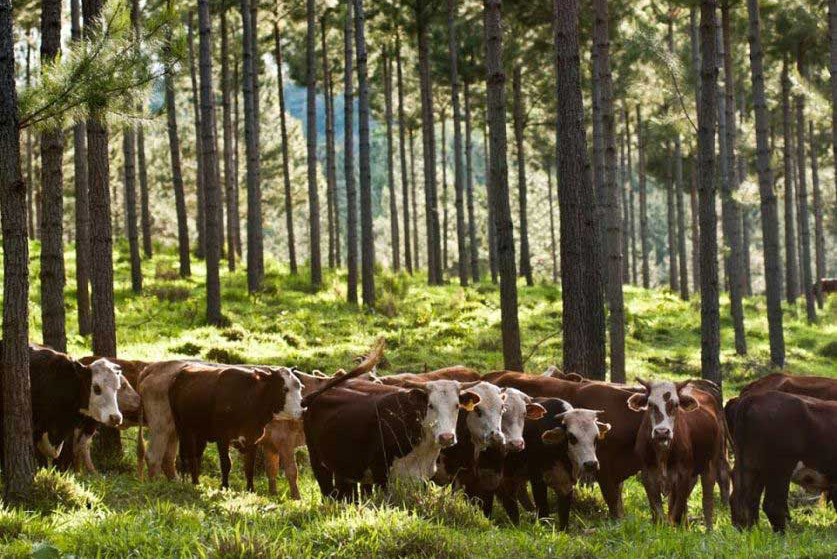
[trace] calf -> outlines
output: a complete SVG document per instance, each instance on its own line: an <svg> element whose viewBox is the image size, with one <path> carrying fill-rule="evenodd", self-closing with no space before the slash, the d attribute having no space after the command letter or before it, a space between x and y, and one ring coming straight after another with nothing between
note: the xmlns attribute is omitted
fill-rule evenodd
<svg viewBox="0 0 837 559"><path fill-rule="evenodd" d="M774 531L784 532L789 517L788 500L789 484L799 463L808 465L822 476L820 489L827 490L829 499L837 506L837 444L833 435L837 430L837 402L826 401L774 391L767 391L743 395L728 417L731 422L736 458L731 506L733 524L740 528L751 528L758 520L758 506L764 492L763 509Z"/></svg>
<svg viewBox="0 0 837 559"><path fill-rule="evenodd" d="M712 529L714 504L713 488L719 474L718 467L724 448L723 420L712 396L698 390L686 388L689 382L653 381L638 380L645 388L645 392L632 395L626 404L633 411L644 412L635 450L642 461L641 477L651 508L653 521L658 522L663 518L662 495L669 495L668 520L676 526L684 521L687 501L699 475L702 485L704 518L707 529Z"/></svg>

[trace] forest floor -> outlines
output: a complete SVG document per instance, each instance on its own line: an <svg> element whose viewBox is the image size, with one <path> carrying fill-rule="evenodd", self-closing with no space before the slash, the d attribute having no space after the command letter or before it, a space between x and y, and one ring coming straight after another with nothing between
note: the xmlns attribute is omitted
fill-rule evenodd
<svg viewBox="0 0 837 559"><path fill-rule="evenodd" d="M218 461L214 449L208 450L200 485L163 481L140 483L134 476L136 431L124 433L124 457L103 475L80 476L41 472L38 477L39 498L32 512L0 508L0 558L110 557L244 559L301 558L544 558L759 557L837 558L837 515L794 488L792 492L792 521L787 536L772 535L764 517L756 530L742 534L731 527L728 510L718 506L715 531L707 534L701 520L699 485L689 501L690 529L652 525L644 492L635 478L626 483L626 518L610 521L598 489L580 488L568 533L557 532L553 524L525 514L519 528L511 525L498 505L492 521L449 489L395 488L389 495L378 494L359 506L323 501L307 466L301 476L302 501L290 501L281 480L279 496L268 496L266 478L258 476L256 495L244 492L240 466L234 464L231 490L219 491ZM220 329L203 324L205 301L202 264L194 262L192 279L178 279L176 255L165 251L144 264L144 294L132 294L126 247L120 245L115 264L119 357L154 360L189 356L215 361L284 364L328 372L347 367L381 335L388 344L380 372L418 371L462 363L484 371L501 368L499 292L488 281L463 290L456 284L427 288L423 278L382 272L377 276L378 304L375 312L359 310L345 303L345 273L326 273L323 288L312 293L304 270L294 278L276 264L268 264L264 291L255 297L247 295L245 271L222 272L223 311L230 324ZM700 375L699 299L684 302L665 289L646 290L625 286L628 376L687 378ZM561 359L561 289L545 282L519 290L523 350L527 371L537 373ZM803 305L784 309L788 368L792 373L837 376L837 298L830 298L816 326L806 325ZM726 395L734 395L741 385L769 371L765 299L756 296L745 301L748 357L734 355L728 301L722 300L722 361ZM69 353L77 357L89 354L89 340L77 335L73 253L67 251ZM40 331L37 283L33 283L30 326L34 341ZM39 277L34 246L32 278Z"/></svg>

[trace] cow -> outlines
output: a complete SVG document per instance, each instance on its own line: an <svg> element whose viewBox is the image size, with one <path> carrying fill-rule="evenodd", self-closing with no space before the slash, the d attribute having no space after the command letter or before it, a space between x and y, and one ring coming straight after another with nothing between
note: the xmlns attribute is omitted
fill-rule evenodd
<svg viewBox="0 0 837 559"><path fill-rule="evenodd" d="M201 456L207 442L216 442L218 449L222 474L221 487L228 488L231 465L228 448L232 442L244 455L244 466L247 490L254 491L253 478L257 443L263 436L266 425L273 419L300 420L305 407L326 391L358 375L368 372L382 356L383 344L381 340L370 355L350 373L330 379L315 391L303 397L301 382L290 369L283 367L250 369L243 367L210 366L194 364L184 367L173 381L169 390L169 400L184 463L188 468L193 483L198 484Z"/></svg>
<svg viewBox="0 0 837 559"><path fill-rule="evenodd" d="M837 292L837 278L824 278L820 280L820 288L822 293L826 294L833 293Z"/></svg>
<svg viewBox="0 0 837 559"><path fill-rule="evenodd" d="M401 386L405 380L417 382L426 382L434 380L453 380L461 382L472 382L481 380L481 375L476 371L461 365L458 365L421 373L401 373L392 375L376 377L381 383L389 385Z"/></svg>
<svg viewBox="0 0 837 559"><path fill-rule="evenodd" d="M688 380L679 382L664 380L647 381L636 379L645 389L644 393L633 394L626 403L631 411L644 413L636 443L635 451L642 463L641 478L651 509L653 521L660 522L663 518L662 495L669 495L668 521L676 526L683 523L689 497L699 475L702 486L704 519L706 528L711 530L713 525L714 504L713 489L720 473L718 467L725 450L725 432L723 426L723 412L719 409L713 396L690 387Z"/></svg>
<svg viewBox="0 0 837 559"><path fill-rule="evenodd" d="M829 500L837 507L837 442L834 437L837 427L837 402L829 401L774 391L748 393L741 397L729 416L736 455L736 465L733 472L734 488L731 501L732 521L737 528L750 529L758 520L758 506L764 492L763 509L774 531L783 533L789 519L788 499L789 484L799 463L804 463L822 476L820 489L827 491Z"/></svg>
<svg viewBox="0 0 837 559"><path fill-rule="evenodd" d="M99 359L88 365L84 365L65 354L43 346L29 344L33 435L33 441L38 452L37 458L40 465L47 466L47 461L58 458L66 438L71 437L75 428L83 423L86 418L114 427L121 425L122 416L117 403L117 393L122 383L119 366L105 359ZM0 457L4 451L0 441Z"/></svg>
<svg viewBox="0 0 837 559"><path fill-rule="evenodd" d="M480 405L485 394L490 394L480 381L465 383L449 380L437 380L423 383L406 380L401 387L354 380L342 387L326 393L305 410L303 423L313 472L323 495L343 500L357 498L357 485L362 484L366 490L374 484L386 488L390 479L411 480L426 480L434 476L438 452L457 443L456 424L460 409L474 410ZM490 440L493 430L483 426L484 438ZM493 414L485 411L479 413L484 417ZM499 435L499 408L496 429ZM482 421L474 421L476 429Z"/></svg>

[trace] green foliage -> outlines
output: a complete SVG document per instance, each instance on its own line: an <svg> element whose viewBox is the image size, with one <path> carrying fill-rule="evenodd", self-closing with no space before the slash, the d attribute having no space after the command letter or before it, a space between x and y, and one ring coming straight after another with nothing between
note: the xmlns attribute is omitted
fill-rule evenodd
<svg viewBox="0 0 837 559"><path fill-rule="evenodd" d="M82 485L71 474L59 472L53 469L41 469L36 474L34 484L34 493L31 505L34 510L44 513L49 513L58 509L65 509L69 510L81 508L91 508L99 503L99 498Z"/></svg>

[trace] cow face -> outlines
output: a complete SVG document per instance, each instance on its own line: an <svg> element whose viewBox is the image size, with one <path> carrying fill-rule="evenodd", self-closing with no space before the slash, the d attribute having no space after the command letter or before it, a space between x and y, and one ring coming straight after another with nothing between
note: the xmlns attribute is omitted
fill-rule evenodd
<svg viewBox="0 0 837 559"><path fill-rule="evenodd" d="M273 413L274 418L280 420L301 420L303 415L302 398L302 383L290 369L283 367L270 369L271 376L277 385L276 391L281 391L283 398L280 408Z"/></svg>
<svg viewBox="0 0 837 559"><path fill-rule="evenodd" d="M424 383L414 382L406 382L404 386L424 394L426 400L424 417L422 421L423 430L427 438L443 448L449 447L457 443L456 428L459 409L472 410L480 401L479 395L456 381L448 380L437 380Z"/></svg>
<svg viewBox="0 0 837 559"><path fill-rule="evenodd" d="M598 441L603 439L611 428L610 424L598 421L598 416L604 412L596 410L578 409L573 409L557 415L556 419L560 421L559 427L544 432L542 436L543 442L548 445L556 445L566 443L568 455L571 461L575 478L592 477L600 469L596 451Z"/></svg>
<svg viewBox="0 0 837 559"><path fill-rule="evenodd" d="M505 438L505 450L509 452L518 452L523 450L525 446L523 435L525 419L539 419L547 412L541 405L532 402L532 398L519 390L512 388L506 388L502 390L506 396L505 405L505 410L502 416L501 425L502 434Z"/></svg>
<svg viewBox="0 0 837 559"><path fill-rule="evenodd" d="M124 381L120 366L102 357L90 364L91 378L88 406L79 412L103 424L113 427L120 426L123 418L118 406L117 395Z"/></svg>
<svg viewBox="0 0 837 559"><path fill-rule="evenodd" d="M119 389L117 392L117 402L120 412L125 413L138 413L141 402L140 396L127 380L123 377L121 380L121 384Z"/></svg>
<svg viewBox="0 0 837 559"><path fill-rule="evenodd" d="M506 394L497 386L478 380L469 390L479 395L479 401L471 411L466 411L466 424L473 443L479 452L491 446L501 448L505 445L505 438L502 431L502 420L505 407Z"/></svg>
<svg viewBox="0 0 837 559"><path fill-rule="evenodd" d="M645 411L649 426L651 439L656 446L665 449L669 448L673 440L676 418L679 413L693 411L699 407L699 403L690 395L682 393L689 381L684 381L676 383L669 381L647 381L636 379L644 387L644 391L633 395L628 399L627 406L634 411Z"/></svg>

